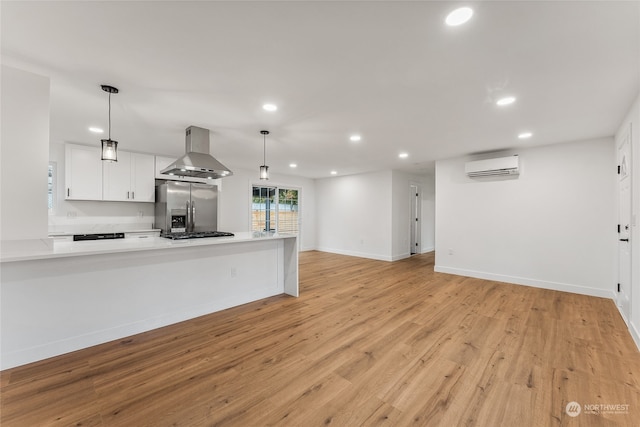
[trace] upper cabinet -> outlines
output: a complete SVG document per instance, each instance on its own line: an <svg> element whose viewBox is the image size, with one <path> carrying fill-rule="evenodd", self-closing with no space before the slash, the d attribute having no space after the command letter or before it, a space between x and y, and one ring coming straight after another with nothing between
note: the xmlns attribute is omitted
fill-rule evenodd
<svg viewBox="0 0 640 427"><path fill-rule="evenodd" d="M131 154L126 152L119 151L117 156L119 161L115 162L105 161L102 167L103 183L103 200L116 201L131 201Z"/></svg>
<svg viewBox="0 0 640 427"><path fill-rule="evenodd" d="M155 202L155 179L195 182L217 185L221 190L221 179L212 180L204 178L182 177L162 174L159 172L177 160L172 157L156 156L149 154L134 153L125 151L118 151L118 162L101 161L101 147L70 144L65 144L65 200L93 200L139 202Z"/></svg>
<svg viewBox="0 0 640 427"><path fill-rule="evenodd" d="M154 177L155 163L155 156L147 154L134 153L123 151L118 151L118 162L102 162L101 157L101 151L99 147L70 144L65 144L65 200L96 200L142 202L155 202L155 181Z"/></svg>
<svg viewBox="0 0 640 427"><path fill-rule="evenodd" d="M102 169L101 150L97 147L69 144L65 144L65 199L70 200L102 200L103 183L102 180Z"/></svg>
<svg viewBox="0 0 640 427"><path fill-rule="evenodd" d="M154 155L118 151L118 162L105 162L103 165L103 200L116 201L154 202Z"/></svg>
<svg viewBox="0 0 640 427"><path fill-rule="evenodd" d="M154 176L155 166L155 156L146 154L132 153L132 168L131 172L132 192L134 192L134 201L147 202L155 202L155 180Z"/></svg>

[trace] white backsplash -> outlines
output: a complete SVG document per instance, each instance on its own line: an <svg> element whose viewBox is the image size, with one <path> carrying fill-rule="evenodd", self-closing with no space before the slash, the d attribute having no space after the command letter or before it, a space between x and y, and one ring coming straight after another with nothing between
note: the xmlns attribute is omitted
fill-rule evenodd
<svg viewBox="0 0 640 427"><path fill-rule="evenodd" d="M147 217L140 218L136 217L114 216L59 217L49 216L49 234L80 234L120 232L150 230L153 228L153 218Z"/></svg>

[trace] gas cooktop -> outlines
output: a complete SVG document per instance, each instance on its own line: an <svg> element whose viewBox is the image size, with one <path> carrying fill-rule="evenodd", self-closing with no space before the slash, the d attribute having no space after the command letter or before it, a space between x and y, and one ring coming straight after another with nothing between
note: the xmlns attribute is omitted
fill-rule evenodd
<svg viewBox="0 0 640 427"><path fill-rule="evenodd" d="M177 240L197 238L222 237L230 237L235 235L229 232L215 231L204 231L202 232L181 232L167 233L162 235L162 237L168 238L173 240Z"/></svg>

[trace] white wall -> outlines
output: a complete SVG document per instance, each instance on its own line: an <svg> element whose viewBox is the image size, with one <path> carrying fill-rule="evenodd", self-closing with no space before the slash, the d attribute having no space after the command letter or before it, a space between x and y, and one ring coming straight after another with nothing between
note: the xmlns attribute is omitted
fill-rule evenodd
<svg viewBox="0 0 640 427"><path fill-rule="evenodd" d="M316 181L317 223L317 249L322 251L389 261L392 260L392 203L392 171L384 171L371 173L321 179Z"/></svg>
<svg viewBox="0 0 640 427"><path fill-rule="evenodd" d="M435 176L429 175L422 178L424 184L421 188L422 192L422 204L421 208L422 218L421 232L422 236L422 253L430 252L435 250L435 238L436 234L435 225L435 197Z"/></svg>
<svg viewBox="0 0 640 427"><path fill-rule="evenodd" d="M1 71L1 101L0 190L2 198L0 212L0 231L2 240L39 239L46 238L48 234L47 223L47 172L49 145L49 99L50 83L48 78L2 65ZM23 170L27 162L29 167L28 174Z"/></svg>
<svg viewBox="0 0 640 427"><path fill-rule="evenodd" d="M615 153L613 137L595 140L567 143L517 150L521 163L521 174L517 179L499 178L470 179L464 173L464 163L471 158L459 158L436 162L436 271L612 298L615 286L613 277L615 238L614 228L615 220Z"/></svg>
<svg viewBox="0 0 640 427"><path fill-rule="evenodd" d="M290 188L298 188L300 192L299 200L300 216L300 232L298 237L300 250L312 250L316 248L316 188L315 180L300 177L270 173L269 181L260 181L257 166L255 170L234 169L232 176L223 179L219 194L219 206L218 229L226 231L250 231L250 205L253 185L285 187Z"/></svg>
<svg viewBox="0 0 640 427"><path fill-rule="evenodd" d="M632 258L631 309L630 330L635 340L636 344L640 347L640 228L638 223L640 212L640 169L640 93L619 128L616 136L631 124L632 130L632 156L633 160L632 173L632 225L631 232Z"/></svg>

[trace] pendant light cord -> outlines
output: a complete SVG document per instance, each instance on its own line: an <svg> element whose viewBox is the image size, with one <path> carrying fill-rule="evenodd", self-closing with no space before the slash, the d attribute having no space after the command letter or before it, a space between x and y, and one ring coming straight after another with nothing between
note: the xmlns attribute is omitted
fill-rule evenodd
<svg viewBox="0 0 640 427"><path fill-rule="evenodd" d="M108 139L111 140L110 136L111 126L111 122L110 118L111 114L111 92L109 92L108 99Z"/></svg>
<svg viewBox="0 0 640 427"><path fill-rule="evenodd" d="M266 165L266 134L263 134L263 165Z"/></svg>

